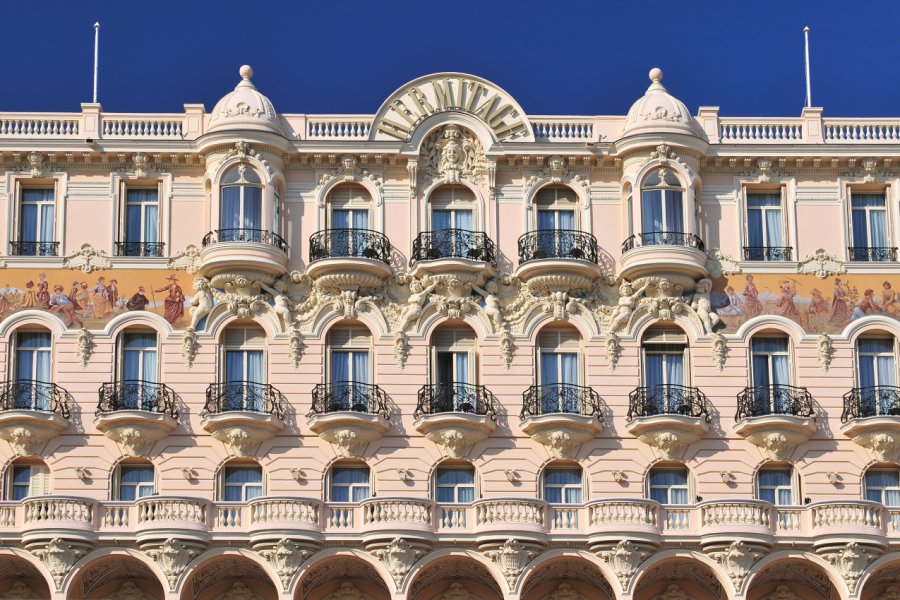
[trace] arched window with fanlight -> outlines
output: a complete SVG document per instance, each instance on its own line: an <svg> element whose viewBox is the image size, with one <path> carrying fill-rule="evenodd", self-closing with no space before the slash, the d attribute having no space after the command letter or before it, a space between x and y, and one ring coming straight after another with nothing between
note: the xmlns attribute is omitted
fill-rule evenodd
<svg viewBox="0 0 900 600"><path fill-rule="evenodd" d="M548 186L538 191L535 200L537 215L536 227L539 237L537 241L536 258L546 258L571 257L573 252L581 252L576 243L578 226L577 219L577 197L573 189L563 186ZM573 256L578 259L582 256Z"/></svg>
<svg viewBox="0 0 900 600"><path fill-rule="evenodd" d="M865 336L856 342L856 356L858 387L858 417L889 415L893 416L900 415L900 388L897 387L896 356L897 349L895 339L887 336Z"/></svg>
<svg viewBox="0 0 900 600"><path fill-rule="evenodd" d="M262 210L263 188L261 179L254 169L245 163L241 163L232 167L225 172L220 182L221 186L220 223L219 241L262 241Z"/></svg>
<svg viewBox="0 0 900 600"><path fill-rule="evenodd" d="M363 256L370 246L368 233L370 229L370 209L371 203L369 193L361 185L341 185L332 190L328 195L328 205L330 210L329 219L329 229L332 233L331 246L331 256Z"/></svg>
<svg viewBox="0 0 900 600"><path fill-rule="evenodd" d="M643 180L641 188L641 232L643 245L683 245L682 238L685 232L684 209L683 203L684 191L676 175L667 169L660 169L651 173Z"/></svg>
<svg viewBox="0 0 900 600"><path fill-rule="evenodd" d="M330 331L328 337L328 404L325 408L327 412L342 411L373 412L373 396L370 389L370 356L372 341L371 332L361 325L337 326Z"/></svg>

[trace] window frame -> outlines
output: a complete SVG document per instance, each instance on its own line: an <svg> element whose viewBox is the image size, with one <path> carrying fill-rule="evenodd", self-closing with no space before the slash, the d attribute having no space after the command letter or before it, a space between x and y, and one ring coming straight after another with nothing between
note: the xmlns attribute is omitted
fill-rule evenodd
<svg viewBox="0 0 900 600"><path fill-rule="evenodd" d="M472 190L465 186L461 185L446 184L435 188L429 195L427 203L426 220L426 231L435 231L433 216L434 210L442 210L451 211L452 229L460 229L456 223L456 211L466 211L471 213L472 231L477 232L482 230L478 206L478 199ZM449 191L452 197L448 202L443 198L436 198ZM471 197L465 199L457 198L456 190Z"/></svg>
<svg viewBox="0 0 900 600"><path fill-rule="evenodd" d="M766 188L744 185L742 190L743 212L744 217L742 227L744 247L750 247L749 222L749 213L751 209L749 200L751 195L773 195L777 192L780 198L780 203L777 209L781 211L780 221L782 232L782 247L787 248L792 247L789 229L787 202L787 190L785 185L780 185L775 188ZM757 207L753 210L763 210L763 235L764 241L763 248L770 248L777 247L769 245L768 230L765 225L766 223L765 214L769 208ZM753 262L766 262L764 258L762 261L750 261Z"/></svg>
<svg viewBox="0 0 900 600"><path fill-rule="evenodd" d="M459 501L459 491L462 489L472 489L472 502L476 501L479 497L479 480L478 473L474 466L469 464L441 465L436 468L432 480L434 501L440 504L470 504L471 502ZM464 484L442 485L438 482L440 473L449 471L464 471L471 472L472 478L472 484ZM439 497L441 488L453 490L453 501L442 501Z"/></svg>
<svg viewBox="0 0 900 600"><path fill-rule="evenodd" d="M439 379L439 360L441 354L453 354L453 373L457 373L457 355L465 354L468 358L468 378L467 385L478 385L477 350L477 336L473 330L463 327L446 327L437 329L432 334L432 342L430 346L430 356L431 360L430 371L430 381L434 384L442 383ZM447 335L452 333L454 340L448 344L437 337L443 335ZM453 383L457 383L454 375ZM458 335L461 331L465 335ZM470 336L471 340L465 339Z"/></svg>
<svg viewBox="0 0 900 600"><path fill-rule="evenodd" d="M50 495L52 486L50 469L43 461L23 460L19 459L11 462L7 468L4 488L6 497L11 501L19 502L29 498ZM15 499L15 490L24 486L15 482L16 472L28 468L28 480L26 494L20 498ZM36 486L40 486L41 490L36 490Z"/></svg>
<svg viewBox="0 0 900 600"><path fill-rule="evenodd" d="M258 189L260 194L260 208L259 229L264 229L266 224L265 219L265 201L266 197L265 190L266 186L259 172L250 163L242 162L229 166L223 173L219 180L218 193L218 205L219 209L218 228L222 230L231 229L253 229L243 227L246 204L246 188L252 188ZM224 199L225 191L231 188L239 188L238 202L239 206L238 216L242 225L238 228L224 226ZM224 182L230 173L236 170L240 174L235 182ZM254 182L247 180L244 174L247 170L252 172L258 182Z"/></svg>
<svg viewBox="0 0 900 600"><path fill-rule="evenodd" d="M668 466L654 466L649 469L647 473L645 488L646 499L653 500L652 493L652 489L665 489L668 502L662 503L665 506L687 506L692 504L691 499L693 495L693 483L690 469L685 465L677 466L673 464ZM651 481L653 473L663 471L682 471L685 475L685 484L682 486L667 486L653 485ZM687 497L684 504L671 502L672 496L671 492L676 489L684 489Z"/></svg>
<svg viewBox="0 0 900 600"><path fill-rule="evenodd" d="M326 229L334 229L334 210L351 210L350 221L352 225L354 213L358 211L366 213L367 230L373 231L373 204L370 192L362 185L346 184L348 185L339 185L328 191L326 199ZM346 198L335 198L347 189ZM358 195L353 193L358 191ZM350 229L355 229L351 225Z"/></svg>
<svg viewBox="0 0 900 600"><path fill-rule="evenodd" d="M894 492L900 497L900 467L894 465L890 467L886 466L879 467L877 466L867 469L863 474L862 481L862 496L863 500L868 500L869 492L870 487L867 480L869 475L877 472L886 473L890 472L896 475L898 483L896 486L879 487L874 489L879 489L881 498L878 502L885 506L893 507L900 506L900 501L896 504L890 504L885 501L885 492L889 491Z"/></svg>
<svg viewBox="0 0 900 600"><path fill-rule="evenodd" d="M756 499L764 501L769 501L762 498L762 489L769 489L773 490L774 498L774 502L770 502L775 506L799 506L798 501L800 497L800 484L798 471L791 465L764 465L758 469L754 481L754 490ZM784 472L788 473L788 485L765 486L765 488L762 485L760 475L764 472ZM790 494L790 503L783 504L779 500L779 492L786 489Z"/></svg>
<svg viewBox="0 0 900 600"><path fill-rule="evenodd" d="M583 340L579 331L562 328L546 328L538 333L536 348L537 367L535 371L535 382L536 386L553 385L543 383L543 355L548 354L557 355L576 355L577 381L574 385L585 388L585 356ZM578 348L569 350L565 345L570 342L562 339L562 333L573 334L577 337ZM544 336L556 335L556 343L552 346L542 343ZM558 357L557 361L557 379L562 382L562 362Z"/></svg>
<svg viewBox="0 0 900 600"><path fill-rule="evenodd" d="M882 335L868 335L864 334L858 337L854 342L854 379L856 383L856 387L862 387L862 383L860 375L861 364L860 357L864 355L874 357L891 356L893 365L893 380L900 383L900 370L898 370L898 362L897 358L900 354L900 350L897 337L888 334ZM874 340L890 340L892 348L891 352L877 353L879 352L864 352L860 350L860 342ZM878 360L873 360L874 374L873 380L878 381L879 377L878 364ZM875 387L881 387L877 383Z"/></svg>
<svg viewBox="0 0 900 600"><path fill-rule="evenodd" d="M145 238L146 224L146 212L144 208L148 205L155 204L157 208L157 214L156 227L157 239L155 243L163 243L162 226L163 221L162 214L162 182L157 180L155 184L126 181L121 181L121 188L122 208L119 219L119 235L118 240L127 243L149 243ZM141 206L141 235L139 240L132 240L128 238L128 209L131 204L129 200L130 191L151 190L156 191L156 203L144 202L138 202Z"/></svg>
<svg viewBox="0 0 900 600"><path fill-rule="evenodd" d="M795 380L794 371L793 350L791 338L787 335L769 334L758 334L751 337L749 351L750 360L749 371L752 387L767 387L771 390L777 385L783 385L792 386ZM774 376L772 356L786 356L788 365L788 382L784 383L772 383L775 378ZM775 340L773 339L782 340L786 343L786 349L782 352L772 352L766 353L753 351L755 342L765 340ZM754 359L758 356L766 356L769 383L768 385L762 385L755 381L754 372Z"/></svg>
<svg viewBox="0 0 900 600"><path fill-rule="evenodd" d="M126 502L134 502L143 498L153 496L158 494L158 472L154 464L150 462L122 461L117 465L113 475L111 495L113 501ZM122 499L123 475L122 471L129 468L137 468L152 469L153 477L149 483L151 488L148 494L140 494L141 487L149 484L147 482L141 482L135 485L129 484L127 485L135 488L135 499L130 501Z"/></svg>
<svg viewBox="0 0 900 600"><path fill-rule="evenodd" d="M153 335L156 342L152 349L156 354L156 372L154 375L152 383L159 384L161 369L159 335L157 331L152 329L129 328L124 330L117 336L116 361L116 381L120 382L129 381L125 377L125 357L128 350L127 347L126 337L130 335ZM140 351L140 365L141 381L148 381L145 377L144 354L149 351L143 347Z"/></svg>
<svg viewBox="0 0 900 600"><path fill-rule="evenodd" d="M691 387L690 345L686 333L679 329L671 328L661 328L645 331L641 338L640 382L643 388L651 385L647 380L646 358L648 354L665 355L677 355L676 351L656 350L651 350L646 346L681 346L682 366L682 383L676 384L667 381L662 385L679 385L683 387ZM647 335L655 336L661 334L665 336L679 336L680 340L664 341L647 340ZM667 370L664 366L663 372L664 378L668 377Z"/></svg>
<svg viewBox="0 0 900 600"><path fill-rule="evenodd" d="M639 187L639 199L638 208L640 212L641 231L635 232L640 234L671 233L679 232L687 234L689 217L687 203L687 190L678 174L675 170L666 168L665 176L659 176L658 168L644 174ZM664 228L661 232L648 231L644 222L644 190L658 190L662 193L660 198L661 206L661 216ZM668 218L666 206L667 192L681 192L681 227L677 230L667 229ZM654 176L659 177L659 184L647 185L646 181ZM670 173L678 185L669 184L666 180Z"/></svg>
<svg viewBox="0 0 900 600"><path fill-rule="evenodd" d="M375 497L374 479L372 476L372 469L366 464L344 464L338 463L328 468L325 485L326 501L330 503L347 504L354 504ZM339 487L347 489L347 496L348 500L344 501L334 500L335 481L334 474L336 470L356 470L360 471L365 470L367 474L367 483L368 493L366 497L358 501L353 501L353 490L363 485L353 483L345 485L341 484Z"/></svg>
<svg viewBox="0 0 900 600"><path fill-rule="evenodd" d="M350 379L350 383L360 383L373 384L375 372L374 368L373 335L368 328L361 324L357 325L343 326L339 325L332 328L328 333L325 351L326 359L325 382L329 384L340 383L333 380L332 365L334 351L351 353L349 362L350 370L354 369L352 356L359 352L365 351L368 357L367 362L367 378L365 382ZM337 345L333 340L334 334L351 330L349 342L343 345ZM355 331L363 331L362 335L357 335ZM362 339L367 337L367 341Z"/></svg>
<svg viewBox="0 0 900 600"><path fill-rule="evenodd" d="M887 242L887 247L891 247L895 242L895 236L893 230L893 212L889 198L891 194L890 186L846 185L846 198L847 204L846 209L848 249L848 260L853 261L853 256L848 248L873 248L871 241L871 232L870 207L853 208L853 196L854 192L860 195L881 195L884 201L882 210L885 214L885 235ZM853 231L853 210L863 210L866 214L866 227L868 240L866 246L858 246ZM857 262L867 262L865 261L854 261Z"/></svg>
<svg viewBox="0 0 900 600"><path fill-rule="evenodd" d="M544 468L541 473L540 482L539 498L555 506L575 506L584 504L586 496L586 482L584 469L578 465L551 465ZM547 474L554 472L574 472L578 471L578 484L547 485ZM548 499L547 489L560 489L561 502L553 502ZM580 500L577 502L568 502L566 499L568 490L577 490Z"/></svg>
<svg viewBox="0 0 900 600"><path fill-rule="evenodd" d="M534 194L532 205L534 214L532 223L533 231L570 231L559 228L558 212L569 212L573 214L573 232L582 232L581 217L579 209L579 197L575 190L569 186L558 184L551 184L540 188ZM554 228L546 230L539 229L539 215L541 211L554 212ZM571 198L560 198L560 191L571 194ZM548 202L545 198L551 190L553 194L553 200Z"/></svg>
<svg viewBox="0 0 900 600"><path fill-rule="evenodd" d="M40 183L33 181L24 181L16 180L16 197L14 221L15 225L12 232L14 241L23 242L23 227L24 223L23 212L25 201L25 193L29 190L51 190L53 198L51 202L34 202L37 206L53 205L53 239L49 240L38 239L34 240L26 240L38 243L60 243L60 227L59 223L62 216L59 203L60 191L56 179L53 179L51 183ZM42 211L38 208L38 223L36 237L40 238Z"/></svg>
<svg viewBox="0 0 900 600"><path fill-rule="evenodd" d="M221 502L240 502L245 503L257 498L265 497L266 491L266 472L259 463L253 462L246 462L232 461L223 465L219 475L219 483L218 487L219 497ZM246 482L238 484L227 484L226 481L229 470L234 469L251 469L249 468L258 469L260 473L260 480L258 483L254 482ZM241 488L241 500L226 500L226 490L230 488ZM253 487L258 487L260 491L259 495L249 498L247 496L247 489Z"/></svg>
<svg viewBox="0 0 900 600"><path fill-rule="evenodd" d="M243 372L244 377L241 381L249 382L250 380L246 378L249 364L246 358L246 353L258 351L262 352L263 361L262 370L264 381L254 382L263 385L268 384L269 379L268 348L267 343L268 337L264 329L258 326L248 325L231 325L223 331L220 345L220 370L219 381L223 384L228 383L227 372L227 356L229 352L242 352L245 356L243 363ZM235 344L227 340L227 336L231 333L239 330L243 332L243 343ZM249 341L248 331L255 331L262 334L262 342Z"/></svg>

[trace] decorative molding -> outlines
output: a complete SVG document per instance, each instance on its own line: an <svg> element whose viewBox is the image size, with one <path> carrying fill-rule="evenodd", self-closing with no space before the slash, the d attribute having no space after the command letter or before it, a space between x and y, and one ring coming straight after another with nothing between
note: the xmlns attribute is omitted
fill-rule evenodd
<svg viewBox="0 0 900 600"><path fill-rule="evenodd" d="M154 597L148 593L142 590L132 581L126 580L121 586L117 592L108 597L109 600L154 600Z"/></svg>
<svg viewBox="0 0 900 600"><path fill-rule="evenodd" d="M820 279L825 279L830 276L841 274L846 272L846 267L843 262L827 253L824 249L821 248L816 250L814 254L800 261L797 266L797 272L801 274L813 274Z"/></svg>
<svg viewBox="0 0 900 600"><path fill-rule="evenodd" d="M218 596L217 595L217 600L264 600L263 597L255 593L242 581L239 580L234 582L227 592Z"/></svg>
<svg viewBox="0 0 900 600"><path fill-rule="evenodd" d="M846 582L851 593L855 592L856 586L868 566L876 557L874 553L860 545L858 542L850 542L838 551L823 555L837 570Z"/></svg>
<svg viewBox="0 0 900 600"><path fill-rule="evenodd" d="M88 366L94 347L93 337L89 330L85 328L81 328L78 332L77 339L77 355L83 368Z"/></svg>
<svg viewBox="0 0 900 600"><path fill-rule="evenodd" d="M196 331L201 320L207 316L212 309L214 304L213 297L209 282L206 278L197 276L193 281L192 286L193 295L190 302L190 310L191 321L189 327L190 330Z"/></svg>
<svg viewBox="0 0 900 600"><path fill-rule="evenodd" d="M777 586L774 591L760 599L762 600L803 600L801 597L792 592L788 586L783 584ZM899 596L897 600L900 600Z"/></svg>
<svg viewBox="0 0 900 600"><path fill-rule="evenodd" d="M725 336L717 332L713 332L711 335L712 341L712 351L713 363L718 367L719 371L723 371L729 352L729 350Z"/></svg>
<svg viewBox="0 0 900 600"><path fill-rule="evenodd" d="M182 355L184 359L184 364L189 368L193 367L195 359L200 347L198 341L197 335L195 331L189 329L184 332L182 346Z"/></svg>
<svg viewBox="0 0 900 600"><path fill-rule="evenodd" d="M290 582L292 576L309 557L312 553L307 551L291 540L286 538L282 538L270 549L260 551L260 554L271 564L281 581L284 591L288 590Z"/></svg>
<svg viewBox="0 0 900 600"><path fill-rule="evenodd" d="M523 191L526 197L531 196L532 204L534 199L531 191L543 183L564 184L570 187L580 186L583 190L584 196L582 203L582 209L588 209L591 205L590 182L585 178L575 173L570 164L567 165L566 159L559 155L553 155L547 159L547 163L539 173L531 175L523 182ZM531 208L531 202L528 207Z"/></svg>
<svg viewBox="0 0 900 600"><path fill-rule="evenodd" d="M621 345L619 336L614 332L610 332L607 337L606 342L606 356L611 369L613 372L616 368L623 349Z"/></svg>
<svg viewBox="0 0 900 600"><path fill-rule="evenodd" d="M352 583L348 581L344 581L336 591L323 598L323 600L372 600L370 596L364 594Z"/></svg>
<svg viewBox="0 0 900 600"><path fill-rule="evenodd" d="M73 566L86 552L74 546L68 542L60 538L54 538L47 542L45 547L33 550L32 553L36 556L44 563L51 574L58 591L61 589L62 582Z"/></svg>
<svg viewBox="0 0 900 600"><path fill-rule="evenodd" d="M509 370L515 355L516 348L513 336L507 329L501 332L499 340L500 355L504 362L506 369Z"/></svg>
<svg viewBox="0 0 900 600"><path fill-rule="evenodd" d="M44 157L42 153L36 152L29 152L26 156L26 160L28 164L28 171L31 177L36 178L40 177L43 173L43 165Z"/></svg>
<svg viewBox="0 0 900 600"><path fill-rule="evenodd" d="M411 349L406 333L401 331L397 331L394 336L394 355L396 363L401 369L405 368Z"/></svg>
<svg viewBox="0 0 900 600"><path fill-rule="evenodd" d="M199 270L201 265L200 251L195 245L188 245L185 249L173 255L168 259L167 268L175 270L183 270L192 275L196 274Z"/></svg>
<svg viewBox="0 0 900 600"><path fill-rule="evenodd" d="M367 170L359 168L359 157L351 154L344 154L340 158L337 168L322 173L319 177L316 189L318 193L318 206L323 209L325 205L325 196L321 191L332 181L369 183L378 190L374 200L375 206L381 206L384 201L384 194L383 183L373 174Z"/></svg>
<svg viewBox="0 0 900 600"><path fill-rule="evenodd" d="M404 538L395 538L385 549L373 550L371 553L384 563L394 580L396 587L399 590L406 575L418 559L422 556L423 551L413 548Z"/></svg>
<svg viewBox="0 0 900 600"><path fill-rule="evenodd" d="M501 545L499 549L487 551L483 553L496 564L504 575L511 590L512 589L518 576L521 574L525 567L534 557L535 553L528 550L517 540L510 538Z"/></svg>
<svg viewBox="0 0 900 600"><path fill-rule="evenodd" d="M830 367L835 351L832 338L826 333L821 333L817 340L817 354L820 365L824 371L828 371Z"/></svg>
<svg viewBox="0 0 900 600"><path fill-rule="evenodd" d="M76 269L80 269L85 273L90 273L96 270L104 270L113 268L113 264L105 251L95 249L90 243L85 243L76 251L71 254L64 257L62 263L62 268Z"/></svg>
<svg viewBox="0 0 900 600"><path fill-rule="evenodd" d="M180 575L193 558L199 553L187 545L174 538L170 538L164 541L160 547L148 550L147 554L156 561L167 578L171 590L174 591L177 580Z"/></svg>
<svg viewBox="0 0 900 600"><path fill-rule="evenodd" d="M131 170L133 173L135 178L140 179L147 178L150 167L149 165L150 157L143 153L139 152L132 155L132 166Z"/></svg>
<svg viewBox="0 0 900 600"><path fill-rule="evenodd" d="M651 600L694 600L694 597L687 594L676 584L670 584L663 593L652 598Z"/></svg>
<svg viewBox="0 0 900 600"><path fill-rule="evenodd" d="M422 148L420 158L426 185L436 181L446 184L460 184L465 182L475 185L483 184L488 173L489 164L480 140L470 132L456 125L447 125L432 133Z"/></svg>
<svg viewBox="0 0 900 600"><path fill-rule="evenodd" d="M544 597L543 600L588 600L588 598L579 593L567 582L561 582L558 586L552 593Z"/></svg>
<svg viewBox="0 0 900 600"><path fill-rule="evenodd" d="M707 251L707 259L705 267L711 278L718 278L727 275L738 274L743 272L739 262L723 252L720 249L714 248Z"/></svg>
<svg viewBox="0 0 900 600"><path fill-rule="evenodd" d="M444 592L434 598L434 600L480 600L482 599L471 592L458 582L453 582Z"/></svg>
<svg viewBox="0 0 900 600"><path fill-rule="evenodd" d="M734 584L735 589L740 589L743 581L753 566L764 554L756 552L745 544L743 541L734 541L725 550L711 553L710 556L720 564L731 579Z"/></svg>
<svg viewBox="0 0 900 600"><path fill-rule="evenodd" d="M622 540L610 549L611 550L599 552L599 557L611 566L623 589L627 589L629 582L637 571L640 565L651 554L642 550L638 546L627 540Z"/></svg>
<svg viewBox="0 0 900 600"><path fill-rule="evenodd" d="M292 326L290 330L289 339L289 355L291 359L292 366L296 369L298 368L303 354L304 343L303 342L303 337L298 327Z"/></svg>

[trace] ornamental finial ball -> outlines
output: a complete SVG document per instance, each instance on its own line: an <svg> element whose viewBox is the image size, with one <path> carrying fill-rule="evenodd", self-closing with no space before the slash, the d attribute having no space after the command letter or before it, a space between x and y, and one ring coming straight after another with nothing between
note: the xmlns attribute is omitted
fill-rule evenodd
<svg viewBox="0 0 900 600"><path fill-rule="evenodd" d="M654 68L650 70L649 75L650 80L654 82L660 82L663 78L663 71L659 68Z"/></svg>
<svg viewBox="0 0 900 600"><path fill-rule="evenodd" d="M248 65L242 65L239 71L240 75L244 80L248 80L252 78L253 74L253 68Z"/></svg>

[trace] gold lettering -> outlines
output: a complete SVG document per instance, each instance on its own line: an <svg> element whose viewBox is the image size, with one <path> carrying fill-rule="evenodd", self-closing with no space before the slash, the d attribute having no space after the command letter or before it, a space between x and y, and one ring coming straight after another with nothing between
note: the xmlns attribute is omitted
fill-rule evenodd
<svg viewBox="0 0 900 600"><path fill-rule="evenodd" d="M477 97L480 92L484 90L484 86L482 84L475 82L468 82L468 87L469 89L467 93L468 95L465 107L464 108L468 111L472 111Z"/></svg>
<svg viewBox="0 0 900 600"><path fill-rule="evenodd" d="M399 140L406 140L410 132L410 128L402 124L383 118L378 127L378 131Z"/></svg>
<svg viewBox="0 0 900 600"><path fill-rule="evenodd" d="M415 125L416 119L411 118L411 111L399 100L395 100L391 105L393 109L399 116L405 120L411 125Z"/></svg>
<svg viewBox="0 0 900 600"><path fill-rule="evenodd" d="M416 105L418 109L419 117L426 117L435 111L423 94L418 88L412 88L407 92L415 105Z"/></svg>
<svg viewBox="0 0 900 600"><path fill-rule="evenodd" d="M488 124L492 129L497 127L501 125L505 116L514 110L511 104L507 104L499 107L493 117L489 120Z"/></svg>
<svg viewBox="0 0 900 600"><path fill-rule="evenodd" d="M523 122L517 121L501 129L495 129L494 132L498 139L503 140L509 137L513 137L520 132L523 133L527 133L527 128Z"/></svg>
<svg viewBox="0 0 900 600"><path fill-rule="evenodd" d="M494 107L500 100L499 94L495 92L493 96L487 100L477 109L474 112L477 116L481 117L484 121L489 122L492 118L496 110Z"/></svg>
<svg viewBox="0 0 900 600"><path fill-rule="evenodd" d="M455 105L450 81L445 79L441 82L435 81L431 82L435 97L436 110L438 111L447 110L454 107Z"/></svg>

